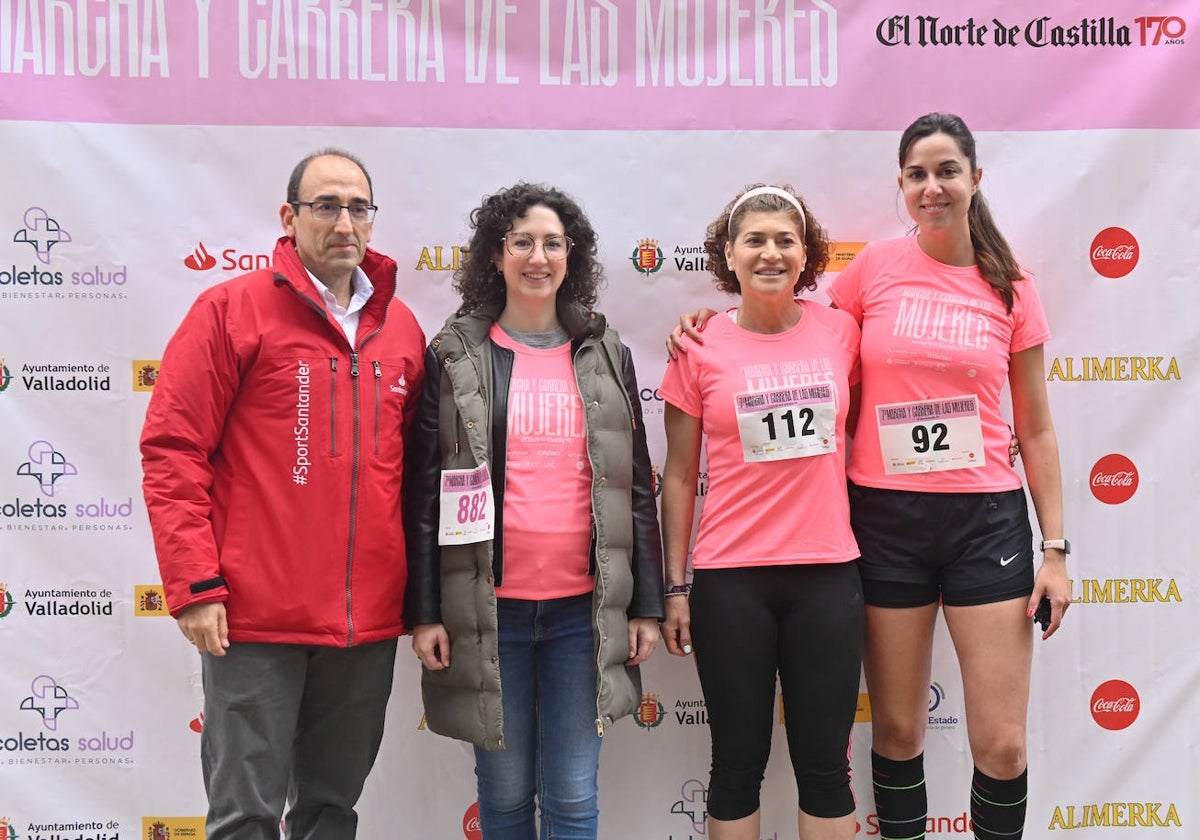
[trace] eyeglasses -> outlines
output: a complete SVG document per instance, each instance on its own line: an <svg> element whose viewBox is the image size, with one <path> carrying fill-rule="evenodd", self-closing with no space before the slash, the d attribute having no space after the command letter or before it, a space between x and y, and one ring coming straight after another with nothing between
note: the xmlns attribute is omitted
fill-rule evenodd
<svg viewBox="0 0 1200 840"><path fill-rule="evenodd" d="M565 260L574 244L572 240L566 236L554 235L548 236L540 240L528 234L520 233L508 233L503 238L506 249L512 256L520 258L527 258L531 257L539 240L542 246L543 252L547 260L555 262Z"/></svg>
<svg viewBox="0 0 1200 840"><path fill-rule="evenodd" d="M331 222L337 220L343 209L347 210L352 221L356 223L368 223L373 221L377 209L377 205L360 203L348 205L342 205L334 202L324 201L309 202L305 201L292 201L291 204L295 207L305 206L309 207L314 219L323 222Z"/></svg>

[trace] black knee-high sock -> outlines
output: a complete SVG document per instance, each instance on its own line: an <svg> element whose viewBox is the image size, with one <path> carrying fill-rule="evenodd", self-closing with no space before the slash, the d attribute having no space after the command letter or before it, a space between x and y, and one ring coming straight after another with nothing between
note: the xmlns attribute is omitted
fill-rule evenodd
<svg viewBox="0 0 1200 840"><path fill-rule="evenodd" d="M975 839L980 840L1018 840L1022 837L1026 813L1027 791L1027 770L1022 772L1017 778L1009 780L999 780L991 778L975 767L971 789L971 812Z"/></svg>
<svg viewBox="0 0 1200 840"><path fill-rule="evenodd" d="M923 754L904 761L896 761L883 757L872 751L872 781L876 807L880 822L880 837L884 840L919 840L924 837L927 815L927 801L923 763Z"/></svg>

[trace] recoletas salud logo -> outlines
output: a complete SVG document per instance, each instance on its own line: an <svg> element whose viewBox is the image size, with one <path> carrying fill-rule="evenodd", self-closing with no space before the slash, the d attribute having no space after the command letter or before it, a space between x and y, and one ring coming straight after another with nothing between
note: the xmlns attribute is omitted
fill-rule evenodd
<svg viewBox="0 0 1200 840"><path fill-rule="evenodd" d="M51 250L55 245L72 242L71 234L63 228L57 220L49 216L48 212L40 207L35 206L27 208L23 216L23 226L13 234L13 242L27 244L34 250L37 260L44 265L49 265Z"/></svg>
<svg viewBox="0 0 1200 840"><path fill-rule="evenodd" d="M30 722L17 732L0 730L0 759L6 767L26 765L132 765L135 746L135 730L111 732L106 728L98 732L79 734L78 729L87 722L87 717L78 715L84 705L67 686L53 676L43 673L33 678L26 695L19 701L18 708L36 716L42 726L30 732L31 717L26 716L22 719Z"/></svg>
<svg viewBox="0 0 1200 840"><path fill-rule="evenodd" d="M51 731L57 731L59 724L59 717L62 712L80 709L78 701L51 676L43 674L35 677L30 686L31 694L21 701L20 709L35 712L40 716L43 727Z"/></svg>
<svg viewBox="0 0 1200 840"><path fill-rule="evenodd" d="M62 499L73 478L79 475L79 470L71 458L47 440L36 440L28 446L25 459L17 464L15 475L33 480L39 493L31 500L18 495L11 501L0 499L0 520L5 531L130 531L134 509L132 495L123 500L104 497L81 501L70 506Z"/></svg>
<svg viewBox="0 0 1200 840"><path fill-rule="evenodd" d="M62 222L43 207L32 206L27 208L12 236L13 248L5 249L15 255L0 262L0 300L63 299L126 299L127 295L122 289L128 282L128 267L122 264L72 266L63 246L73 243L73 237ZM21 245L27 245L33 251L31 263L24 262L29 254ZM60 268L64 260L68 261L65 268Z"/></svg>
<svg viewBox="0 0 1200 840"><path fill-rule="evenodd" d="M78 471L74 464L70 463L65 455L57 450L51 443L43 440L33 441L27 450L28 460L18 466L16 475L29 477L36 480L42 495L53 498L62 486L57 482L64 477L77 475Z"/></svg>

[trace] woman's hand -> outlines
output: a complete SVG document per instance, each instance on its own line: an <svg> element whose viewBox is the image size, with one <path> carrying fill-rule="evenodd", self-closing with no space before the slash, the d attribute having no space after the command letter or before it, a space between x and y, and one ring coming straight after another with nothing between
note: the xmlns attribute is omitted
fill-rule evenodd
<svg viewBox="0 0 1200 840"><path fill-rule="evenodd" d="M661 632L668 651L673 655L678 656L690 655L692 651L690 631L690 613L689 596L672 596L665 599L665 613L666 617L661 626Z"/></svg>
<svg viewBox="0 0 1200 840"><path fill-rule="evenodd" d="M1060 549L1047 549L1041 566L1035 579L1035 587L1028 604L1028 616L1032 618L1040 601L1044 597L1049 598L1051 605L1051 623L1042 634L1042 639L1046 640L1058 630L1071 603L1070 586L1066 568L1066 556Z"/></svg>
<svg viewBox="0 0 1200 840"><path fill-rule="evenodd" d="M656 647L659 634L657 620L652 618L630 619L628 627L629 658L625 664L629 666L639 665L650 657Z"/></svg>
<svg viewBox="0 0 1200 840"><path fill-rule="evenodd" d="M422 665L429 670L441 670L450 667L450 646L448 634L443 624L418 624L413 630L413 648Z"/></svg>
<svg viewBox="0 0 1200 840"><path fill-rule="evenodd" d="M699 344L704 344L700 332L707 321L717 311L706 308L701 308L692 312L685 313L679 317L679 323L671 332L666 341L667 352L672 359L677 358L678 352L686 352L686 347L682 339L683 334L687 335Z"/></svg>

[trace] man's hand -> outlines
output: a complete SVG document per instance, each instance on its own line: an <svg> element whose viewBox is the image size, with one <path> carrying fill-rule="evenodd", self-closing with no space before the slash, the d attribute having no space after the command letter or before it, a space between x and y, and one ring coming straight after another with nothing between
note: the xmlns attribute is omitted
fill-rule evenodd
<svg viewBox="0 0 1200 840"><path fill-rule="evenodd" d="M217 656L224 656L229 644L225 602L205 602L188 606L178 616L177 623L185 638L195 646L198 652L203 653L207 652Z"/></svg>

